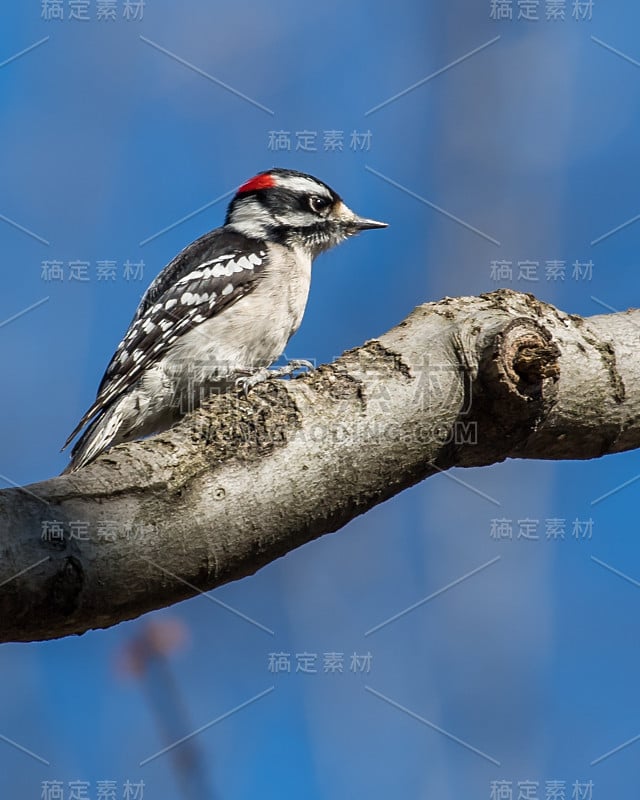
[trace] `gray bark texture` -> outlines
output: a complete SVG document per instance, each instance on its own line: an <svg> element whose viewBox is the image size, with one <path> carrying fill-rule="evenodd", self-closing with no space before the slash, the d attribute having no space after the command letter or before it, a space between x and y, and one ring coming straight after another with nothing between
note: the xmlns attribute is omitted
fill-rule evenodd
<svg viewBox="0 0 640 800"><path fill-rule="evenodd" d="M503 290L478 297L449 298L418 307L398 326L311 373L291 381L269 380L244 395L217 395L169 431L145 441L118 446L81 471L22 488L0 491L0 641L45 640L107 627L243 577L306 542L344 526L351 519L415 483L443 470L492 464L508 458L585 459L640 447L640 310L585 318L564 313L530 295Z"/></svg>

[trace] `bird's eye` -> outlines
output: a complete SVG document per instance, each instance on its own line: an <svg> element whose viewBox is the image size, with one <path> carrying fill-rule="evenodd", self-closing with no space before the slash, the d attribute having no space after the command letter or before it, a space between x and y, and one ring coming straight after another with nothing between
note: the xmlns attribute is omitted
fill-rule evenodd
<svg viewBox="0 0 640 800"><path fill-rule="evenodd" d="M325 198L314 195L309 196L309 206L312 212L318 214L322 212L329 205L331 201Z"/></svg>

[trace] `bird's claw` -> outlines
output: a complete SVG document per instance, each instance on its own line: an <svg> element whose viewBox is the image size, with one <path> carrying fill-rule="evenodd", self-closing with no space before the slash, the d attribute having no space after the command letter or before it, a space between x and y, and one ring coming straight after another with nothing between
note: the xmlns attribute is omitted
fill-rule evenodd
<svg viewBox="0 0 640 800"><path fill-rule="evenodd" d="M235 384L238 391L243 392L245 396L248 395L249 391L257 385L270 377L271 373L267 368L260 368L250 375L241 377L236 379Z"/></svg>
<svg viewBox="0 0 640 800"><path fill-rule="evenodd" d="M276 370L276 372L280 372L281 375L289 375L298 370L299 369L306 369L310 371L315 370L315 365L311 361L304 359L293 359L285 366Z"/></svg>
<svg viewBox="0 0 640 800"><path fill-rule="evenodd" d="M292 375L295 372L300 369L314 370L316 366L311 362L304 359L293 359L284 366L272 369L262 367L251 374L236 379L235 383L237 390L243 392L246 396L251 389L270 378L280 378Z"/></svg>

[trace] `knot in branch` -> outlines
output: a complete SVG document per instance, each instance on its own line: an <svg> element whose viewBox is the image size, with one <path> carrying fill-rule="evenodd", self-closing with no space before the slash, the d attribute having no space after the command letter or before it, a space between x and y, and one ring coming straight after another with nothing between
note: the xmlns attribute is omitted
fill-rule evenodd
<svg viewBox="0 0 640 800"><path fill-rule="evenodd" d="M550 394L560 374L558 359L560 352L548 330L535 321L528 318L517 318L512 320L494 336L482 359L481 371L484 375L484 384L492 394L498 393L503 401L507 397L518 404L541 400L545 394Z"/></svg>
<svg viewBox="0 0 640 800"><path fill-rule="evenodd" d="M483 421L484 425L508 443L528 437L551 407L557 394L557 382L560 374L559 363L560 352L549 331L537 321L527 317L518 317L509 321L492 336L480 362L479 381L480 407L476 406L476 412Z"/></svg>

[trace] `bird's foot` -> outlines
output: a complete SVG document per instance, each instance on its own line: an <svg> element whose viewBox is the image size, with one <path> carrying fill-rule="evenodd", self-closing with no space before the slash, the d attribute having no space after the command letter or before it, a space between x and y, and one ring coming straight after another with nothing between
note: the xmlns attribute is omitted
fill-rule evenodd
<svg viewBox="0 0 640 800"><path fill-rule="evenodd" d="M295 359L290 361L284 366L272 369L263 367L259 369L247 376L236 379L235 384L237 389L247 395L249 391L257 385L271 378L280 378L290 376L299 369L313 370L315 367L313 363L307 360L301 359Z"/></svg>

